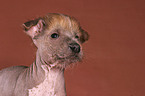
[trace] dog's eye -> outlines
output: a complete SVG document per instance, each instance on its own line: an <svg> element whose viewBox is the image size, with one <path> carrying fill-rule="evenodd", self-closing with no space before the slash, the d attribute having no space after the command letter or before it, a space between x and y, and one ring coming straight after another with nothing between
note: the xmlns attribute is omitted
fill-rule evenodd
<svg viewBox="0 0 145 96"><path fill-rule="evenodd" d="M54 32L51 36L51 38L58 38L59 36L59 34L55 33Z"/></svg>
<svg viewBox="0 0 145 96"><path fill-rule="evenodd" d="M80 37L77 35L74 37L78 39Z"/></svg>

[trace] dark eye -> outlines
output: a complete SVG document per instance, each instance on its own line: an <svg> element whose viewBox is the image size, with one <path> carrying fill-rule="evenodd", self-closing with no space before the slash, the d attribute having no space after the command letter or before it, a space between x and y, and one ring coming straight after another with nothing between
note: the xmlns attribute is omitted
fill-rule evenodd
<svg viewBox="0 0 145 96"><path fill-rule="evenodd" d="M54 32L51 36L51 38L58 38L59 36L59 34L55 33Z"/></svg>
<svg viewBox="0 0 145 96"><path fill-rule="evenodd" d="M75 38L79 38L80 37L76 35Z"/></svg>

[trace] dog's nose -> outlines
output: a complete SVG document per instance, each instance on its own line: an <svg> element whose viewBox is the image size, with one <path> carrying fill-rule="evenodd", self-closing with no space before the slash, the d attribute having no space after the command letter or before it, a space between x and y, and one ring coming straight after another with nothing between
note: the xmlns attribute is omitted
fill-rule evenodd
<svg viewBox="0 0 145 96"><path fill-rule="evenodd" d="M73 43L69 44L69 47L73 52L78 53L80 52L80 45L76 43Z"/></svg>

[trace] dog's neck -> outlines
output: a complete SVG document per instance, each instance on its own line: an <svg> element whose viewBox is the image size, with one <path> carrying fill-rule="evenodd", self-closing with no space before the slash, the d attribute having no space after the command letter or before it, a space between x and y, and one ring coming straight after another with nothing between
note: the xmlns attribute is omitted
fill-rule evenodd
<svg viewBox="0 0 145 96"><path fill-rule="evenodd" d="M29 96L66 96L65 88L64 75L64 70L62 70L55 68L51 68L51 66L46 65L42 60L44 59L42 58L41 58L38 51L37 52L36 56L36 60L30 67L30 71L32 76L31 76L35 82L34 87L30 89L29 90ZM36 95L37 94L39 95Z"/></svg>

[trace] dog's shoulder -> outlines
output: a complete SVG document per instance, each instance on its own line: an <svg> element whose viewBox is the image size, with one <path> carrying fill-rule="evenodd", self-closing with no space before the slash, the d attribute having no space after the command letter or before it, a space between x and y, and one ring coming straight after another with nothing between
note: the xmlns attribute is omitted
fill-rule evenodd
<svg viewBox="0 0 145 96"><path fill-rule="evenodd" d="M19 74L20 73L27 68L29 67L26 66L14 66L10 67L0 70L0 77L1 75L6 73L7 74L14 74L18 73Z"/></svg>

